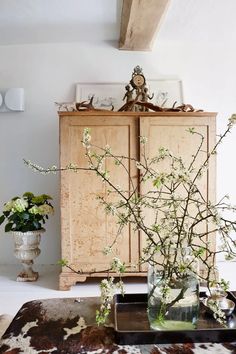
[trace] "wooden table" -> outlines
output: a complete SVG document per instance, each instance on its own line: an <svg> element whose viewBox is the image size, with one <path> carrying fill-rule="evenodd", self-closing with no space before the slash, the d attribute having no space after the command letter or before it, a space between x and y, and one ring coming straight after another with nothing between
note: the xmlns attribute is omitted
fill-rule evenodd
<svg viewBox="0 0 236 354"><path fill-rule="evenodd" d="M39 354L53 353L54 354L84 354L88 353L107 354L113 353L120 354L179 354L193 354L197 353L204 354L213 354L236 353L236 338L234 343L226 343L222 344L206 343L164 344L131 346L127 345L123 346L116 344L116 336L113 327L113 314L109 320L109 326L105 327L101 326L97 327L95 323L95 312L99 305L99 298L83 298L79 299L75 298L36 300L25 303L14 318L4 335L0 343L0 354L16 354L20 353Z"/></svg>

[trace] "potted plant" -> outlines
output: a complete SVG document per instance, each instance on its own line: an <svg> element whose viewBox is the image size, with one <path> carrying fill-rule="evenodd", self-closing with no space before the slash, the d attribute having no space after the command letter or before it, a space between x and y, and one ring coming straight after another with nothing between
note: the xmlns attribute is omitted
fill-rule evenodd
<svg viewBox="0 0 236 354"><path fill-rule="evenodd" d="M2 215L0 217L0 225L6 220L5 228L5 232L11 232L14 236L15 249L14 253L16 258L20 260L23 266L23 271L17 276L17 281L36 281L39 273L32 270L33 261L40 253L39 244L41 239L41 235L45 230L43 227L49 214L53 213L53 207L49 201L52 200L51 196L45 194L39 195L35 195L30 192L26 192L20 197L16 196L4 204Z"/></svg>
<svg viewBox="0 0 236 354"><path fill-rule="evenodd" d="M45 169L25 160L28 166L42 173L47 173L65 170L77 172L84 169L93 171L107 184L108 192L117 195L112 201L105 199L102 195L98 197L106 213L116 215L118 228L117 239L122 228L128 224L135 230L137 234L141 232L147 239L140 262L149 264L148 279L148 313L150 324L153 329L191 329L196 326L199 306L199 298L198 293L200 281L205 283L210 291L226 291L228 286L225 280L218 280L215 265L215 258L218 253L224 253L226 259L231 259L236 256L235 243L231 233L236 231L236 220L229 217L228 212L236 212L236 207L230 205L226 196L216 203L205 198L198 186L198 181L206 172L210 159L216 152L219 145L231 130L236 120L236 115L232 115L224 132L219 138L215 146L205 157L201 156L205 137L193 128L189 128L189 134L197 134L199 138L199 144L190 162L186 163L180 156L175 156L166 147L160 147L155 157L151 158L146 155L145 151L146 137L140 137L140 141L143 146L140 160L114 154L109 146L101 147L93 147L89 128L85 129L82 143L85 149L85 154L88 162L88 166L81 166L71 163L61 169L55 166ZM108 159L127 171L126 166L127 162L135 164L140 173L140 185L136 188L130 179L131 190L123 190L114 183L105 166ZM97 323L104 323L109 312L111 299L117 285L123 290L122 282L115 283L112 277L101 281L101 296L102 302L100 310L97 314ZM125 270L126 265L118 258L114 256L110 269L121 275ZM205 236L214 237L216 232L222 240L221 248L217 250L212 250ZM215 317L220 321L224 321L224 315L216 300L212 305ZM107 246L105 253L111 253L115 242ZM67 260L63 260L62 264L70 268ZM198 269L199 262L204 271L200 273ZM165 170L161 167L165 160ZM200 165L195 164L197 160L201 161ZM138 188L144 184L146 188Z"/></svg>

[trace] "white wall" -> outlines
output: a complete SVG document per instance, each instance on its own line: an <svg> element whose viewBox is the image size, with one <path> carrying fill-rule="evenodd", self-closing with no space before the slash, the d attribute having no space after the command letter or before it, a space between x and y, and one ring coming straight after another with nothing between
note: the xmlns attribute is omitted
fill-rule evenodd
<svg viewBox="0 0 236 354"><path fill-rule="evenodd" d="M101 43L59 44L47 44L12 46L0 46L0 90L11 87L23 87L25 91L26 104L25 111L21 113L0 113L0 152L1 156L0 181L0 206L14 196L27 191L38 193L47 193L53 196L56 213L48 222L41 246L42 252L36 262L44 264L56 263L60 256L59 182L58 176L44 176L34 173L24 166L22 159L26 158L44 166L49 166L58 162L59 149L58 134L58 120L54 101L74 101L75 82L118 82L122 81L128 82L133 69L138 64L142 67L146 77L151 79L164 78L178 78L183 80L185 103L191 103L194 107L206 110L219 112L218 119L218 129L222 130L229 116L236 111L236 66L236 53L232 51L232 47L221 44L205 44L204 48L191 44L165 43L157 42L156 46L152 52L134 52L118 51L112 43L100 42ZM236 129L221 149L218 159L218 194L227 193L231 194L234 204L236 200L235 173L234 173ZM0 228L0 264L18 263L14 257L12 235L4 233L3 228Z"/></svg>

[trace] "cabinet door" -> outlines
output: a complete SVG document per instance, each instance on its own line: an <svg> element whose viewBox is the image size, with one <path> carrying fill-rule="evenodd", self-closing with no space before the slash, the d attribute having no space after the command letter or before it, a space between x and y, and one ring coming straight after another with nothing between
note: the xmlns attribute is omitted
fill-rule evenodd
<svg viewBox="0 0 236 354"><path fill-rule="evenodd" d="M62 257L68 260L72 266L84 272L90 272L94 270L101 272L108 268L110 261L114 254L105 257L103 253L104 247L111 244L117 234L117 220L113 217L107 215L97 199L98 194L110 199L112 194L108 198L108 186L102 182L95 172L89 171L80 171L76 173L70 171L66 171L61 173L61 199L62 243ZM85 156L85 150L81 143L84 128L90 127L92 139L91 144L95 146L95 151L100 150L96 147L104 147L109 144L111 151L116 155L133 157L137 158L137 154L138 118L122 116L100 116L66 116L61 119L61 168L71 162L84 167L88 167L88 162ZM125 263L137 262L139 256L138 251L138 239L133 234L131 228L127 226L123 230L121 235L119 235L115 250L115 254L121 258ZM107 159L105 168L109 171L112 181L116 185L120 185L125 190L130 191L130 183L127 173L120 166L116 166L114 161ZM137 171L126 161L128 174L131 176L133 183L137 185Z"/></svg>
<svg viewBox="0 0 236 354"><path fill-rule="evenodd" d="M157 155L159 147L165 147L172 151L175 156L181 156L186 165L188 166L192 160L192 156L195 154L200 142L199 135L191 134L187 131L190 128L194 127L196 131L202 134L205 139L200 153L194 164L196 167L201 165L204 161L209 151L211 150L215 143L215 115L206 116L206 115L195 116L193 114L182 117L177 116L140 117L140 135L149 138L145 147L147 156L151 158ZM210 162L209 168L198 182L198 186L205 200L215 201L215 162L213 157ZM147 224L151 225L155 223L154 215L151 210L145 216ZM209 241L213 250L215 249L215 235L211 234L206 236L204 241ZM153 190L153 186L150 181L141 187L141 193L145 193L149 190ZM145 247L146 241L144 235L141 235L140 242L140 247L141 251ZM199 231L207 233L208 227L206 222ZM160 167L160 171L164 171L168 168L165 161ZM141 148L141 160L144 152ZM142 270L147 269L143 265Z"/></svg>

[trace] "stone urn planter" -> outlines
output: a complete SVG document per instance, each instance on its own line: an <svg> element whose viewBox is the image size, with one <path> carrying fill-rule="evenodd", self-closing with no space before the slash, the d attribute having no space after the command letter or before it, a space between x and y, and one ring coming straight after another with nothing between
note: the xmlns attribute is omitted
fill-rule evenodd
<svg viewBox="0 0 236 354"><path fill-rule="evenodd" d="M28 282L37 281L39 274L32 269L33 264L33 260L41 253L39 246L40 245L41 235L46 230L42 229L41 230L31 231L26 232L14 231L12 233L14 237L14 254L17 259L19 259L24 269L18 275L16 280L20 282Z"/></svg>
<svg viewBox="0 0 236 354"><path fill-rule="evenodd" d="M5 232L10 232L13 234L15 247L14 253L16 258L20 260L23 266L23 271L17 276L17 281L36 281L38 278L38 273L32 270L33 261L40 253L39 245L41 239L41 235L45 230L43 226L51 213L55 210L50 202L53 198L48 194L35 195L31 192L25 192L21 197L17 196L5 203L4 202L3 212L0 216L0 225L5 222Z"/></svg>

